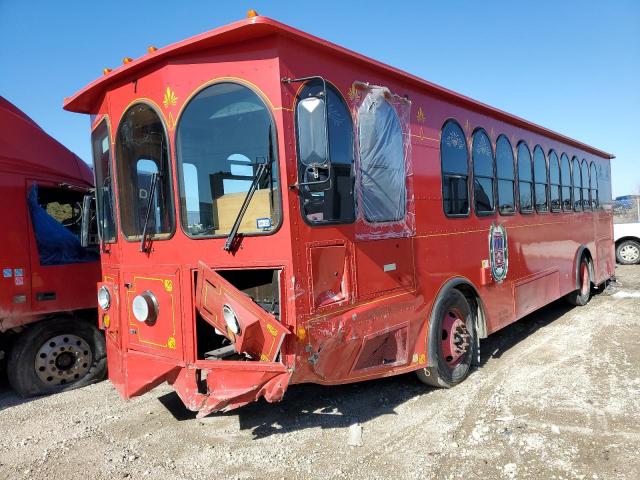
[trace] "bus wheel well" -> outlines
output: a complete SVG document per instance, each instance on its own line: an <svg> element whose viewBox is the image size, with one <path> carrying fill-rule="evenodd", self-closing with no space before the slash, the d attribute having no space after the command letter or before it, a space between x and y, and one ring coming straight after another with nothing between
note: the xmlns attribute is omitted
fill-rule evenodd
<svg viewBox="0 0 640 480"><path fill-rule="evenodd" d="M443 293L447 288L454 288L460 291L465 297L469 303L473 311L476 312L476 329L478 338L486 338L488 335L486 320L486 316L484 306L476 289L471 283L463 279L454 279L449 285L445 285L442 289Z"/></svg>
<svg viewBox="0 0 640 480"><path fill-rule="evenodd" d="M576 254L575 259L575 266L574 270L576 289L580 289L580 274L579 276L580 263L583 256L587 259L589 267L589 271L591 278L591 283L595 284L594 260L590 251L585 245L581 245Z"/></svg>

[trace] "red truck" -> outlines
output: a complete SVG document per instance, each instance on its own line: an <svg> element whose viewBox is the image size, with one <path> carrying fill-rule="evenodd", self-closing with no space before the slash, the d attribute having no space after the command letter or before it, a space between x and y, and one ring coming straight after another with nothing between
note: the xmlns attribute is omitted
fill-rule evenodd
<svg viewBox="0 0 640 480"><path fill-rule="evenodd" d="M0 96L0 196L3 206L3 228L0 237L0 360L5 362L9 383L20 394L26 396L52 393L88 384L105 376L106 360L104 337L96 326L96 306L95 286L100 277L99 255L96 247L84 246L92 243L88 226L93 220L89 194L94 185L92 171L83 161L46 133L30 117Z"/></svg>

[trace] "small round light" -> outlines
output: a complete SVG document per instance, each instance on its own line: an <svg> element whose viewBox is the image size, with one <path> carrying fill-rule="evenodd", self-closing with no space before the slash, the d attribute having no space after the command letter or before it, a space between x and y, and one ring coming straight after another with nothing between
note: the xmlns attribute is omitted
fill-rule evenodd
<svg viewBox="0 0 640 480"><path fill-rule="evenodd" d="M257 16L258 16L258 12L256 10L252 9L251 9L247 11L247 18L253 18Z"/></svg>
<svg viewBox="0 0 640 480"><path fill-rule="evenodd" d="M157 51L157 47L156 47L152 45L148 47L147 50L148 53L152 53L156 51Z"/></svg>
<svg viewBox="0 0 640 480"><path fill-rule="evenodd" d="M107 67L105 68L104 68L102 72L103 72L103 75L105 75L109 74L112 70L112 69Z"/></svg>
<svg viewBox="0 0 640 480"><path fill-rule="evenodd" d="M110 305L110 293L107 287L103 285L98 289L97 296L97 301L100 308L105 311L109 309Z"/></svg>
<svg viewBox="0 0 640 480"><path fill-rule="evenodd" d="M235 313L233 309L229 305L225 304L222 309L222 313L226 324L229 329L234 335L238 335L240 332L240 327L239 322Z"/></svg>
<svg viewBox="0 0 640 480"><path fill-rule="evenodd" d="M123 64L127 64L133 61L133 58L131 57L124 57L122 61Z"/></svg>
<svg viewBox="0 0 640 480"><path fill-rule="evenodd" d="M155 323L158 316L159 308L158 302L154 294L150 291L146 291L134 297L132 304L132 313L138 322L151 324Z"/></svg>

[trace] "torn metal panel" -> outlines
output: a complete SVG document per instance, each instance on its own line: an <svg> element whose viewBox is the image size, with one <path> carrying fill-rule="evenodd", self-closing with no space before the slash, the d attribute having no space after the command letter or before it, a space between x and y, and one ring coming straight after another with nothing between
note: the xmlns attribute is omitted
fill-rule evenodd
<svg viewBox="0 0 640 480"><path fill-rule="evenodd" d="M255 303L252 299L242 292L201 261L198 270L198 278L196 290L196 307L204 319L229 339L235 345L236 351L250 355L252 359L268 362L274 362L277 358L285 336L291 332L273 316Z"/></svg>
<svg viewBox="0 0 640 480"><path fill-rule="evenodd" d="M198 412L198 418L202 417L214 412L231 410L255 401L263 397L269 402L276 402L282 399L289 383L291 373L283 367L263 369L254 368L250 369L244 368L247 362L224 362L226 364L209 369L199 369L194 367L184 368L180 370L173 384L176 391L184 403L190 410Z"/></svg>

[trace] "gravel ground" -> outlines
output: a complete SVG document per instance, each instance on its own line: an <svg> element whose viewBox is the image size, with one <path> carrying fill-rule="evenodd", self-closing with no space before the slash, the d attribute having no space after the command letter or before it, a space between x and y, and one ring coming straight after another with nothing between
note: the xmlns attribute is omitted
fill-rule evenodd
<svg viewBox="0 0 640 480"><path fill-rule="evenodd" d="M428 478L639 479L640 468L640 266L618 267L618 285L593 299L585 308L571 308L560 301L493 335L482 344L482 366L454 390L438 390L425 387L410 375L338 387L304 385L291 387L279 405L262 402L225 414L215 414L199 421L184 408L170 388L163 386L135 400L123 402L108 382L49 397L24 401L0 385L0 478L57 479L168 478L191 479L220 478L383 478ZM349 446L356 442L361 427L363 446Z"/></svg>

